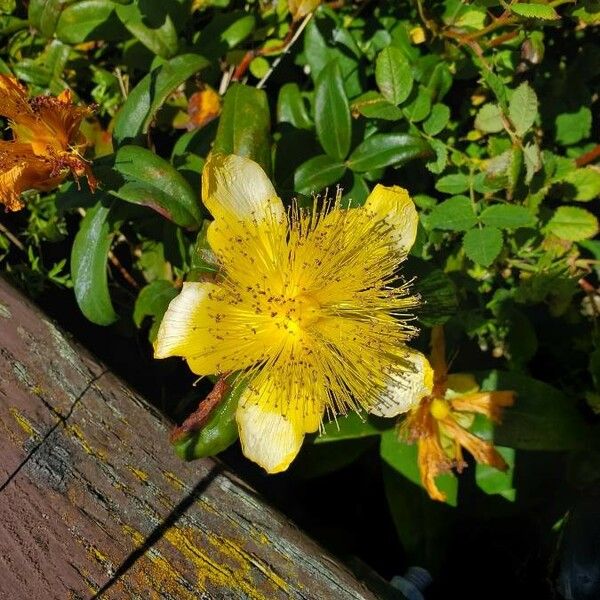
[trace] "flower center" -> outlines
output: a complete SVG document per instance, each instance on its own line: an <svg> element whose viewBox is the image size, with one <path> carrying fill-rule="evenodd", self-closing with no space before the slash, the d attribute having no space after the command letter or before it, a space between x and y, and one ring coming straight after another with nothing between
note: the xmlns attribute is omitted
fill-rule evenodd
<svg viewBox="0 0 600 600"><path fill-rule="evenodd" d="M430 411L433 417L437 420L443 420L448 416L450 412L450 408L449 403L445 400L438 398L434 398L431 403L430 407Z"/></svg>
<svg viewBox="0 0 600 600"><path fill-rule="evenodd" d="M301 295L287 299L273 306L272 315L277 326L282 328L289 334L296 337L303 330L305 331L309 326L320 318L320 305L313 299L305 295Z"/></svg>

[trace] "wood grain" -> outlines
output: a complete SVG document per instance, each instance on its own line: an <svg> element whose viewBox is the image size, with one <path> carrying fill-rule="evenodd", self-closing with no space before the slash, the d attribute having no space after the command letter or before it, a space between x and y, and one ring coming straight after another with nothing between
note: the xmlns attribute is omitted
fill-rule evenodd
<svg viewBox="0 0 600 600"><path fill-rule="evenodd" d="M18 292L0 278L0 417L2 457L0 472L0 597L14 600L106 598L139 599L352 599L374 600L376 596L335 560L214 459L187 463L177 460L168 444L168 423L151 407L77 344L71 341Z"/></svg>

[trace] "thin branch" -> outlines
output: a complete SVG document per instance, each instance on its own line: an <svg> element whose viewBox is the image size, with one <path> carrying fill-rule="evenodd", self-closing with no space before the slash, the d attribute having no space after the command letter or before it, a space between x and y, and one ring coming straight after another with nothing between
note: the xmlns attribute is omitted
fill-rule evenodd
<svg viewBox="0 0 600 600"><path fill-rule="evenodd" d="M4 234L7 238L11 242L20 250L24 252L26 251L25 247L21 241L3 224L0 221L0 232Z"/></svg>
<svg viewBox="0 0 600 600"><path fill-rule="evenodd" d="M289 51L293 45L299 38L305 28L308 24L314 13L310 13L305 16L303 20L290 40L285 47L281 55L274 61L269 70L261 80L257 83L256 88L261 89L272 74L283 58Z"/></svg>

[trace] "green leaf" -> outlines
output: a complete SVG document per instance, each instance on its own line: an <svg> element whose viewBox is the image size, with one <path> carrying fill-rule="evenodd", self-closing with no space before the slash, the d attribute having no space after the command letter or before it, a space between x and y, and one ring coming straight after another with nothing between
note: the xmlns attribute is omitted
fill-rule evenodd
<svg viewBox="0 0 600 600"><path fill-rule="evenodd" d="M458 173L447 175L441 178L436 182L435 187L438 191L449 194L459 194L468 190L469 188L469 177L462 173Z"/></svg>
<svg viewBox="0 0 600 600"><path fill-rule="evenodd" d="M480 215L480 220L486 225L503 229L516 229L522 227L532 227L535 223L535 218L528 209L522 206L503 204L497 204L486 208Z"/></svg>
<svg viewBox="0 0 600 600"><path fill-rule="evenodd" d="M42 35L46 37L50 37L54 34L58 20L64 7L65 3L60 0L31 0L28 5L28 18L31 26L39 30Z"/></svg>
<svg viewBox="0 0 600 600"><path fill-rule="evenodd" d="M403 118L403 114L402 110L385 99L380 93L373 91L369 91L352 101L350 108L355 117L357 112L358 113L368 118L374 118L393 121L399 120Z"/></svg>
<svg viewBox="0 0 600 600"><path fill-rule="evenodd" d="M594 199L600 195L600 173L597 169L590 167L585 167L572 170L563 177L561 181L574 186L576 191L573 200L587 202Z"/></svg>
<svg viewBox="0 0 600 600"><path fill-rule="evenodd" d="M305 103L297 83L286 83L280 89L277 104L277 123L286 122L290 123L295 127L301 129L311 129L313 125L306 108Z"/></svg>
<svg viewBox="0 0 600 600"><path fill-rule="evenodd" d="M134 305L133 320L137 328L141 327L143 320L147 317L151 317L153 322L149 334L149 338L150 342L154 342L162 319L170 303L178 294L179 290L173 286L172 282L164 280L158 280L152 282L144 287L140 292Z"/></svg>
<svg viewBox="0 0 600 600"><path fill-rule="evenodd" d="M523 157L526 169L525 183L527 184L531 183L533 177L542 167L541 155L539 147L534 141L525 145L523 149Z"/></svg>
<svg viewBox="0 0 600 600"><path fill-rule="evenodd" d="M245 388L244 384L238 384L226 393L222 401L213 409L204 425L200 430L188 433L183 438L172 441L176 454L184 460L189 461L205 457L214 456L226 449L238 439L238 429L235 415L240 397Z"/></svg>
<svg viewBox="0 0 600 600"><path fill-rule="evenodd" d="M552 386L517 372L492 371L478 375L482 391L506 390L516 392L515 405L504 410L502 424L494 427L494 442L499 445L518 449L556 451L572 449L584 446L587 442L588 427L576 407L575 398L569 398Z"/></svg>
<svg viewBox="0 0 600 600"><path fill-rule="evenodd" d="M319 155L310 159L299 166L294 175L294 189L303 194L317 193L323 190L328 186L337 183L343 176L346 171L346 165L326 155Z"/></svg>
<svg viewBox="0 0 600 600"><path fill-rule="evenodd" d="M348 167L354 171L364 172L393 165L401 166L412 160L425 157L431 154L431 148L427 142L421 138L410 134L400 133L391 133L387 134L374 134L364 140L352 153L347 162Z"/></svg>
<svg viewBox="0 0 600 600"><path fill-rule="evenodd" d="M84 0L70 4L63 10L56 24L56 36L62 41L69 44L77 44L91 40L116 41L128 38L127 31L120 22L115 12L116 4L108 0Z"/></svg>
<svg viewBox="0 0 600 600"><path fill-rule="evenodd" d="M211 221L205 219L190 253L190 270L187 276L187 281L200 281L204 279L208 273L210 275L217 273L219 269L218 260L210 246L207 239L207 234Z"/></svg>
<svg viewBox="0 0 600 600"><path fill-rule="evenodd" d="M370 193L369 188L363 176L357 173L352 173L352 184L350 188L345 188L342 198L344 205L350 208L364 206L365 203Z"/></svg>
<svg viewBox="0 0 600 600"><path fill-rule="evenodd" d="M514 470L515 457L516 453L514 449L496 446L496 450L500 453L508 465L508 469L505 472L481 463L476 463L475 472L475 480L478 487L487 494L492 495L500 495L513 503L516 498L516 491L513 486Z"/></svg>
<svg viewBox="0 0 600 600"><path fill-rule="evenodd" d="M546 226L546 231L560 238L571 241L578 241L594 237L598 232L598 221L596 216L584 209L578 207L564 206L560 206L556 211Z"/></svg>
<svg viewBox="0 0 600 600"><path fill-rule="evenodd" d="M315 85L315 123L317 135L322 147L329 156L340 161L345 159L350 149L351 137L351 118L349 106L345 91L341 73L337 60L330 61L317 77Z"/></svg>
<svg viewBox="0 0 600 600"><path fill-rule="evenodd" d="M436 103L438 104L433 105L430 115L423 123L423 129L427 135L434 136L438 135L446 126L448 124L450 117L450 108L444 104Z"/></svg>
<svg viewBox="0 0 600 600"><path fill-rule="evenodd" d="M412 69L407 59L404 54L400 49L393 46L388 46L381 51L377 58L375 68L375 76L377 84L384 98L394 105L400 104L406 100L410 94L413 84L413 78Z"/></svg>
<svg viewBox="0 0 600 600"><path fill-rule="evenodd" d="M418 92L415 98L403 108L405 116L409 121L414 123L422 121L430 114L432 103L432 93L429 89L422 86L419 86Z"/></svg>
<svg viewBox="0 0 600 600"><path fill-rule="evenodd" d="M466 231L477 225L477 218L475 214L471 200L465 196L455 196L435 206L427 219L430 228L454 231Z"/></svg>
<svg viewBox="0 0 600 600"><path fill-rule="evenodd" d="M214 151L226 154L235 154L250 158L259 164L269 176L272 170L271 158L270 112L266 93L262 90L236 83L229 88L225 96L217 133L214 144Z"/></svg>
<svg viewBox="0 0 600 600"><path fill-rule="evenodd" d="M469 230L465 235L463 241L463 248L468 258L480 265L486 267L492 264L501 251L503 243L503 237L501 232L498 228L488 226L480 229L476 228Z"/></svg>
<svg viewBox="0 0 600 600"><path fill-rule="evenodd" d="M73 243L71 254L71 275L73 280L75 296L78 304L85 317L94 323L100 325L108 325L112 323L118 318L113 308L108 290L107 269L107 263L112 237L108 221L110 209L99 203L89 209L81 222Z"/></svg>
<svg viewBox="0 0 600 600"><path fill-rule="evenodd" d="M191 76L209 65L208 61L203 57L195 54L183 54L159 66L142 79L131 92L115 118L115 125L113 135L117 144L122 145L137 139L147 132L156 113L171 93Z"/></svg>
<svg viewBox="0 0 600 600"><path fill-rule="evenodd" d="M176 3L165 2L135 0L127 4L117 5L116 12L119 18L128 31L153 53L167 59L175 55L178 48L178 35L169 10Z"/></svg>
<svg viewBox="0 0 600 600"><path fill-rule="evenodd" d="M322 444L360 438L370 437L380 435L382 431L394 427L394 424L388 419L384 419L366 415L362 416L355 412L351 412L344 416L341 416L334 420L327 422L322 433L314 439L314 444Z"/></svg>
<svg viewBox="0 0 600 600"><path fill-rule="evenodd" d="M428 161L426 164L427 169L434 174L441 174L445 169L448 162L448 153L446 145L440 139L433 139L428 142L435 153L435 159Z"/></svg>
<svg viewBox="0 0 600 600"><path fill-rule="evenodd" d="M384 432L381 436L380 455L383 460L393 469L415 484L422 486L417 460L418 454L417 444L408 444L398 438L398 432L394 429ZM446 502L452 506L456 506L458 489L458 479L449 473L436 477L436 483L441 491L447 495Z"/></svg>
<svg viewBox="0 0 600 600"><path fill-rule="evenodd" d="M530 87L528 83L524 82L514 91L510 99L508 114L518 136L522 136L530 129L536 119L538 108L538 100L535 91Z"/></svg>
<svg viewBox="0 0 600 600"><path fill-rule="evenodd" d="M592 122L592 112L587 106L581 106L578 111L571 113L564 113L557 116L555 121L556 129L556 141L561 144L566 145L573 145L589 137L591 132Z"/></svg>
<svg viewBox="0 0 600 600"><path fill-rule="evenodd" d="M114 168L116 172L123 177L124 183L110 192L123 200L151 208L168 219L183 227L190 229L198 229L203 219L198 195L183 176L169 163L148 149L137 146L123 146L116 152Z"/></svg>
<svg viewBox="0 0 600 600"><path fill-rule="evenodd" d="M493 103L487 103L481 107L475 119L475 127L485 133L494 133L502 131L504 127L502 116L502 112L499 106Z"/></svg>
<svg viewBox="0 0 600 600"><path fill-rule="evenodd" d="M547 4L531 3L517 3L509 5L510 10L517 15L527 18L532 18L546 20L556 20L560 18L560 16L553 7Z"/></svg>
<svg viewBox="0 0 600 600"><path fill-rule="evenodd" d="M484 81L495 96L501 109L505 111L508 110L508 91L502 79L490 70L484 68L481 74Z"/></svg>

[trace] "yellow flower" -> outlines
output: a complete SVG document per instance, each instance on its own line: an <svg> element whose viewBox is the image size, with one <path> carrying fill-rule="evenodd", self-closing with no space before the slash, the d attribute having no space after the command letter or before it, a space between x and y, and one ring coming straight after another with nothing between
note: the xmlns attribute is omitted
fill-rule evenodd
<svg viewBox="0 0 600 600"><path fill-rule="evenodd" d="M317 431L325 413L332 416L354 410L390 417L410 409L415 395L429 393L433 380L424 381L422 370L427 362L404 345L414 332L408 313L418 302L395 272L415 239L418 216L405 189L377 185L362 208L344 209L339 198L308 210L296 206L287 212L264 171L254 161L238 156L211 155L203 169L202 199L214 218L208 230L208 241L221 267L215 282L185 282L181 294L171 302L162 322L155 345L155 357L183 356L196 375L239 372L238 383L245 386L236 413L243 453L270 473L284 471L299 452L305 433Z"/></svg>
<svg viewBox="0 0 600 600"><path fill-rule="evenodd" d="M401 430L409 440L418 443L418 465L423 484L432 499L445 501L447 496L436 486L435 477L454 468L460 473L466 465L462 453L462 448L468 450L477 462L503 470L507 468L505 461L492 444L481 439L467 430L472 424L476 414L482 414L494 422L500 422L502 409L514 403L514 393L510 391L480 392L474 377L469 374L449 374L445 357L445 341L442 327L434 327L432 331L432 351L430 359L433 370L433 391L421 397L418 405L412 409L401 426Z"/></svg>
<svg viewBox="0 0 600 600"><path fill-rule="evenodd" d="M88 164L80 155L85 145L85 140L79 131L81 121L92 112L89 108L73 106L71 92L65 89L58 97L40 96L28 99L26 90L15 79L0 74L0 115L8 118L13 134L13 141L0 141L0 204L4 204L8 210L18 210L24 206L19 194L26 190L33 189L44 191L52 189L62 182L70 171L75 177L86 176L92 190L96 183Z"/></svg>

